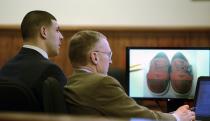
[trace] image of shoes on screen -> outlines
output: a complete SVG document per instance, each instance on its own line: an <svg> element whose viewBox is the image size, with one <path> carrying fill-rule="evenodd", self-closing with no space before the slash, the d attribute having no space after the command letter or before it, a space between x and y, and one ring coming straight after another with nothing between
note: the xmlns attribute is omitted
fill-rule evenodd
<svg viewBox="0 0 210 121"><path fill-rule="evenodd" d="M126 63L127 61L126 70L126 74L128 77L128 82L129 86L128 89L130 97L143 98L172 98L189 99L193 99L197 82L199 76L210 76L210 52L209 48L152 48L128 47L126 51Z"/></svg>

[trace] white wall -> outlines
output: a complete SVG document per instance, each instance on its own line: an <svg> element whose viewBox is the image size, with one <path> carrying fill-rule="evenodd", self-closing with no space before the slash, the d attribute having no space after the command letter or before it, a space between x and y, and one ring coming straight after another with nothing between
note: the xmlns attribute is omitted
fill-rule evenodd
<svg viewBox="0 0 210 121"><path fill-rule="evenodd" d="M206 0L143 0L0 0L0 25L8 25L12 24L19 25L24 15L28 12L32 10L38 9L45 10L53 14L58 20L61 25L74 26L113 26L147 26L164 26L168 27L174 26L189 27L210 27L210 1Z"/></svg>

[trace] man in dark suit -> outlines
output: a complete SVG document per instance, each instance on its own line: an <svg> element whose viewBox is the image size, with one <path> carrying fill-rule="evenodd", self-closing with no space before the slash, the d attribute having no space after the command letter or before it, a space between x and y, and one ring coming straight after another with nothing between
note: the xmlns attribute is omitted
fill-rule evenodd
<svg viewBox="0 0 210 121"><path fill-rule="evenodd" d="M21 29L23 40L23 46L18 54L2 67L0 71L0 78L5 80L14 81L21 83L27 86L31 89L38 101L41 109L43 108L42 101L42 87L43 81L49 77L53 77L59 81L62 89L67 80L64 74L60 68L56 65L48 60L48 56L51 57L58 55L61 42L63 38L62 34L61 34L55 17L49 13L45 11L36 10L30 12L25 15L21 24Z"/></svg>
<svg viewBox="0 0 210 121"><path fill-rule="evenodd" d="M137 104L134 100L127 95L120 84L117 80L107 75L108 70L109 66L112 62L112 52L106 37L101 33L94 31L81 31L72 36L70 41L69 50L69 56L74 72L69 79L64 89L64 92L69 110L72 114L96 115L118 117L134 117L147 118L155 120L159 120L176 121L176 120L183 121L191 121L195 119L195 115L194 112L190 111L188 105L182 106L176 110L173 114L164 113L156 111L152 111L145 107Z"/></svg>

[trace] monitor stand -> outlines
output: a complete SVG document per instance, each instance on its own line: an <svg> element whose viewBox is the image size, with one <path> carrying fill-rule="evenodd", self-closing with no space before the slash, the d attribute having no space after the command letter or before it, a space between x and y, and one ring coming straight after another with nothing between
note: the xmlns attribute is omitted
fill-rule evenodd
<svg viewBox="0 0 210 121"><path fill-rule="evenodd" d="M177 110L177 108L178 108L183 105L184 105L184 101L183 100L175 99L168 99L166 103L167 103L167 112L172 112Z"/></svg>

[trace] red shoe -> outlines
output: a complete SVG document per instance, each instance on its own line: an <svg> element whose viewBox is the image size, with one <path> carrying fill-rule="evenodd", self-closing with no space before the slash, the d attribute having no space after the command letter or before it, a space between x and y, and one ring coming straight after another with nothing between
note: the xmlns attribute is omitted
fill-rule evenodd
<svg viewBox="0 0 210 121"><path fill-rule="evenodd" d="M175 89L173 90L181 94L186 94L191 89L192 85L193 75L191 69L192 71L191 67L192 68L190 64L189 64L187 59L186 58L182 53L179 52L175 54L172 59L171 64L171 71L170 76L172 88Z"/></svg>
<svg viewBox="0 0 210 121"><path fill-rule="evenodd" d="M168 85L169 81L169 71L170 63L168 57L164 54L166 53L161 52L159 53L151 60L150 65L149 72L147 74L147 82L149 89L153 92L158 94L162 94L166 92L167 90Z"/></svg>

